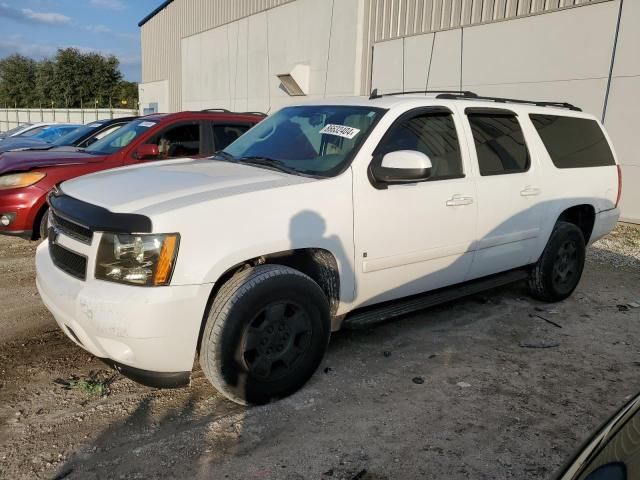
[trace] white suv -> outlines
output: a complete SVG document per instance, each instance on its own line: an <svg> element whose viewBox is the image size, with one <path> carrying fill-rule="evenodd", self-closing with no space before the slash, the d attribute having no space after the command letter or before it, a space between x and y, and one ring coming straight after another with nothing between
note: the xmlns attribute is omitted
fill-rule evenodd
<svg viewBox="0 0 640 480"><path fill-rule="evenodd" d="M41 297L65 333L79 345L143 384L170 387L187 385L197 352L205 374L218 390L236 403L260 404L293 393L311 377L323 357L332 330L376 322L505 283L528 279L532 295L546 301L559 301L572 294L582 274L586 246L612 230L619 216L620 174L610 141L597 119L572 106L479 97L468 92L433 95L396 95L324 100L281 109L212 158L169 160L101 172L65 182L50 195L50 234L37 251L37 282Z"/></svg>

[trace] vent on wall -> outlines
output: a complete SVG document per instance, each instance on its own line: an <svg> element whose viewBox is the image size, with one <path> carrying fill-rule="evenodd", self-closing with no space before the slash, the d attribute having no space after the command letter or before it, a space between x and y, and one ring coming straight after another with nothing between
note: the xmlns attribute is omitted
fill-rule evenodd
<svg viewBox="0 0 640 480"><path fill-rule="evenodd" d="M308 95L310 90L310 76L311 70L309 65L305 64L296 64L289 73L281 74L277 75L277 76L281 83L280 88L286 92L289 96L301 96Z"/></svg>
<svg viewBox="0 0 640 480"><path fill-rule="evenodd" d="M293 96L304 96L305 94L302 89L294 79L291 74L281 74L277 76L281 83L281 87L288 95Z"/></svg>

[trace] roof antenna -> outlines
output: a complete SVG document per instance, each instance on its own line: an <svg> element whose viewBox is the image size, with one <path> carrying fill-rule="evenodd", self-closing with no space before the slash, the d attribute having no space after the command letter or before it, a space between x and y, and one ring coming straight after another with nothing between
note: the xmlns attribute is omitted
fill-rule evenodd
<svg viewBox="0 0 640 480"><path fill-rule="evenodd" d="M381 98L383 96L378 94L378 90L379 89L375 88L371 91L371 93L369 97L370 100L377 99L377 98Z"/></svg>

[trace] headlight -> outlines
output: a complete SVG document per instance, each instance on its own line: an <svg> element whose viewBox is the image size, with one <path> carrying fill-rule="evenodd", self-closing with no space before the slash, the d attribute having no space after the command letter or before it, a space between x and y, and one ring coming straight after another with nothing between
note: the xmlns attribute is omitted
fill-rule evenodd
<svg viewBox="0 0 640 480"><path fill-rule="evenodd" d="M40 172L25 172L23 173L17 173L0 176L0 190L7 189L25 187L30 186L38 182L44 178L47 174Z"/></svg>
<svg viewBox="0 0 640 480"><path fill-rule="evenodd" d="M179 243L179 234L119 234L103 233L98 250L95 273L95 278L120 283L147 286L158 286L167 285L171 278Z"/></svg>

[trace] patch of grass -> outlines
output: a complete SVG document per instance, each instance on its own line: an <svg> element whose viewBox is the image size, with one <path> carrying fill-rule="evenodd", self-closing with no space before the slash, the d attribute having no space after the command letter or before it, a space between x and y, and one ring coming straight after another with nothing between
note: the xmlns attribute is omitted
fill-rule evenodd
<svg viewBox="0 0 640 480"><path fill-rule="evenodd" d="M87 395L106 397L111 393L110 386L115 379L117 374L110 376L101 375L97 372L91 371L87 377L83 378L73 375L66 379L56 379L54 382L67 390L77 389L79 391Z"/></svg>

